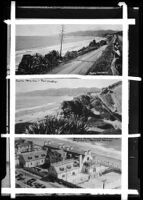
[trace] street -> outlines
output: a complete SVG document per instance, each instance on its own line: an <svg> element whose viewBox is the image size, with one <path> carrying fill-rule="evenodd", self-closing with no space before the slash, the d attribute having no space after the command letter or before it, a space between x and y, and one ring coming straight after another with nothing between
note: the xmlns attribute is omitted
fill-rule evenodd
<svg viewBox="0 0 143 200"><path fill-rule="evenodd" d="M73 59L67 63L66 64L62 64L52 70L49 74L76 74L85 75L87 72L95 62L102 54L102 53L105 49L108 46L106 45L105 45L101 47L100 48L85 54L77 57L78 58Z"/></svg>

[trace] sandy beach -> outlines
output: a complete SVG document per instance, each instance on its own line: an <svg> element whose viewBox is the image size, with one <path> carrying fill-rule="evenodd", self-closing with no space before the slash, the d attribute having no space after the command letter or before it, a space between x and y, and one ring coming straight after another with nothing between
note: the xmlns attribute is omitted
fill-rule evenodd
<svg viewBox="0 0 143 200"><path fill-rule="evenodd" d="M41 105L39 101L39 103L40 105L28 107L25 108L24 104L23 106L24 108L17 109L16 112L16 124L18 123L31 122L35 122L39 120L41 120L45 118L45 116L50 115L56 115L58 112L60 108L61 103L65 100L70 100L74 98L70 96L63 96L62 98L57 97L57 101L55 102L50 102L46 104L42 105Z"/></svg>

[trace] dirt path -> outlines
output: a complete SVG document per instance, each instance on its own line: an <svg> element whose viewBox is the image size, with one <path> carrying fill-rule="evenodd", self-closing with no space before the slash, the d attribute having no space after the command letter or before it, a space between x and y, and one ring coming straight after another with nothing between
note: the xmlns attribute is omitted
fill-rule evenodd
<svg viewBox="0 0 143 200"><path fill-rule="evenodd" d="M62 64L51 71L49 74L76 74L85 75L90 68L93 64L101 55L103 51L104 51L107 46L108 45L106 45L102 46L102 47L98 49L83 55L77 57L77 58L72 60L65 64Z"/></svg>

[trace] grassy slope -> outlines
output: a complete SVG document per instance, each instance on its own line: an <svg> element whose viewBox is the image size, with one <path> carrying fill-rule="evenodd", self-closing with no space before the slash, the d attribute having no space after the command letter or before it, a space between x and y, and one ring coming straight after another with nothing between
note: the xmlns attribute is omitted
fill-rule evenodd
<svg viewBox="0 0 143 200"><path fill-rule="evenodd" d="M112 52L113 48L113 44L111 43L110 43L103 52L102 54L92 66L87 73L88 74L92 74L93 72L93 74L105 72L105 75L112 75L111 68L110 70L111 63L113 59L113 55ZM102 75L104 75L103 73Z"/></svg>
<svg viewBox="0 0 143 200"><path fill-rule="evenodd" d="M109 87L111 91L114 91L111 93L110 94L109 90L104 94L105 93L101 93L100 96L104 102L113 113L115 108L116 108L116 112L119 114L121 114L121 108L122 108L121 104L122 92L122 87L121 82L116 83L118 84Z"/></svg>

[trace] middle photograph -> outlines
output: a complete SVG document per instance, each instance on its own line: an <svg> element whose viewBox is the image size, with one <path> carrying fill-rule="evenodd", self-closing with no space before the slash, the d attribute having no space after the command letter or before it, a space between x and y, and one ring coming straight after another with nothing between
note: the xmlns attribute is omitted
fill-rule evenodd
<svg viewBox="0 0 143 200"><path fill-rule="evenodd" d="M16 79L16 100L15 123L15 130L16 134L55 134L59 135L65 134L69 135L73 134L121 134L122 120L122 83L123 82L111 79L96 79L90 80L92 79L66 78L53 79L51 78L34 79Z"/></svg>

